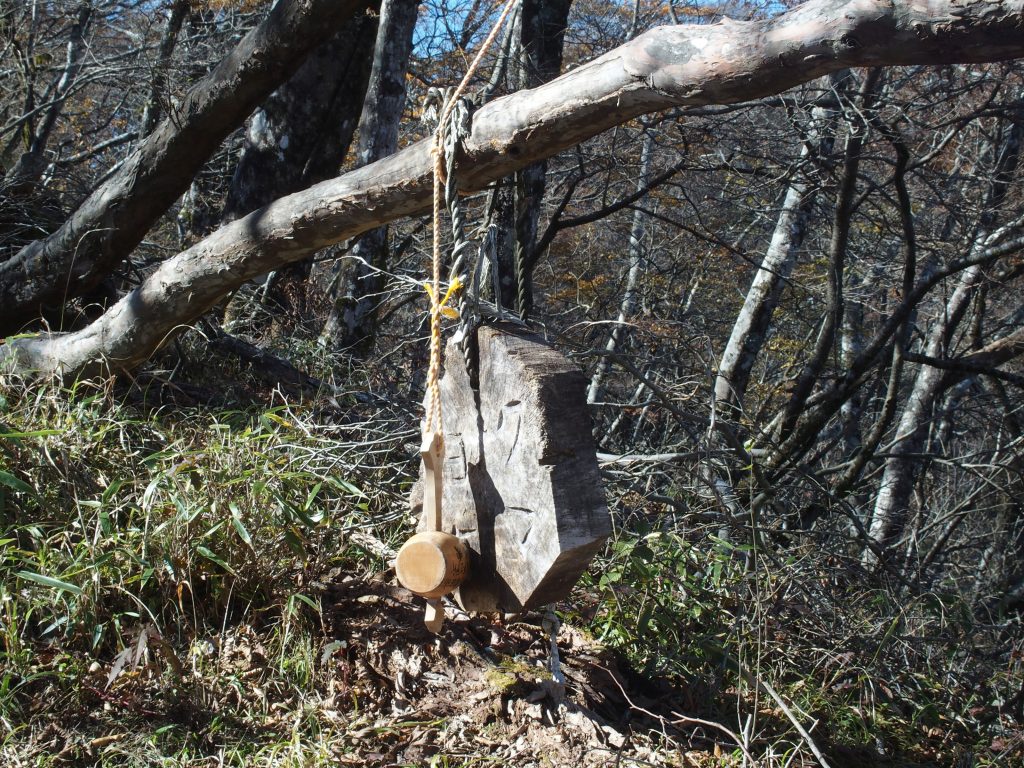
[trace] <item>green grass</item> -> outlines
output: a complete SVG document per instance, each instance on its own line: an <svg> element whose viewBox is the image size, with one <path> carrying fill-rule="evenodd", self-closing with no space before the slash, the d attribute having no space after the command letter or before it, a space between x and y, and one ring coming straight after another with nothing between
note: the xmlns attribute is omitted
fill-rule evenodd
<svg viewBox="0 0 1024 768"><path fill-rule="evenodd" d="M147 665L154 667L169 699L200 695L181 686L180 669L218 679L218 687L231 686L231 676L214 667L201 649L247 624L258 628L277 692L308 690L317 674L316 659L325 635L313 579L337 564L359 567L345 541L346 531L383 517L378 536L399 530L404 522L392 513L403 479L386 488L379 476L403 471L354 455L340 428L312 426L297 409L282 406L244 411L147 411L123 403L112 388L80 385L67 392L49 388L4 392L0 424L0 730L8 742L16 741L42 698L55 696L73 711L92 695L89 689L114 692ZM317 741L260 745L267 764L318 765ZM169 723L148 746L133 743L130 749L169 749L180 758L161 758L166 765L188 765L195 745L175 743L177 726ZM239 740L237 764L259 764L251 738ZM315 724L306 713L295 726L308 735ZM104 746L115 766L121 742ZM111 660L121 660L119 673L107 680ZM102 676L87 672L95 663L103 666ZM205 692L214 701L224 691Z"/></svg>
<svg viewBox="0 0 1024 768"><path fill-rule="evenodd" d="M350 530L370 531L393 546L408 525L404 502L413 468L406 443L415 443L415 424L399 409L364 414L342 395L342 418L287 405L230 410L145 408L133 391L111 385L21 388L11 381L0 393L0 764L205 767L209 765L322 766L360 763L371 748L384 754L423 724L380 723L373 713L374 695L334 658L345 651L329 632L320 582L328 574L370 574L385 564L348 540ZM807 753L787 719L750 681L769 680L825 747L843 745L875 760L878 741L893 758L945 765L964 749L974 751L977 765L997 765L1022 749L1014 715L1004 710L1024 686L1023 645L1009 629L977 625L954 594L899 595L882 584L862 584L811 547L780 560L718 539L714 533L619 509L619 529L565 608L566 619L626 655L641 675L673 684L674 711L701 714L747 732L747 745L769 766L799 763ZM485 756L468 754L435 759L435 765L488 765ZM495 690L514 682L514 668L495 668ZM727 751L707 764L741 763Z"/></svg>
<svg viewBox="0 0 1024 768"><path fill-rule="evenodd" d="M591 606L590 629L597 639L625 652L643 675L658 674L690 678L703 673L721 662L723 644L734 625L735 592L743 574L742 561L731 556L730 551L720 547L709 549L674 530L653 530L644 523L614 537L605 555L584 579L585 590L598 596L597 604Z"/></svg>
<svg viewBox="0 0 1024 768"><path fill-rule="evenodd" d="M571 621L585 625L596 638L624 652L642 675L666 678L691 694L687 704L727 721L750 722L750 740L767 765L783 765L802 744L786 716L754 682L760 677L774 687L825 748L836 749L865 765L892 759L910 764L945 765L969 752L980 765L1009 764L1024 752L1024 740L1013 714L1000 709L1024 688L1024 655L1006 652L1003 628L985 626L971 617L956 592L907 595L884 585L861 583L862 576L811 550L784 560L765 556L749 547L726 544L712 531L652 524L636 516L630 528L619 531L584 581L584 601L568 615Z"/></svg>
<svg viewBox="0 0 1024 768"><path fill-rule="evenodd" d="M40 637L57 636L94 651L117 639L122 620L149 620L160 626L186 618L193 623L224 614L228 603L268 602L269 586L289 580L309 558L312 539L322 545L332 528L322 524L333 517L346 518L358 513L362 496L350 482L331 478L323 480L290 463L285 446L296 438L286 419L273 410L248 419L241 414L210 415L171 424L118 418L116 410L96 396L75 403L67 412L38 414L54 426L41 434L6 430L0 437L18 453L32 452L37 461L5 468L21 486L7 497L2 512L7 528L3 553L3 569L33 598L27 603Z"/></svg>

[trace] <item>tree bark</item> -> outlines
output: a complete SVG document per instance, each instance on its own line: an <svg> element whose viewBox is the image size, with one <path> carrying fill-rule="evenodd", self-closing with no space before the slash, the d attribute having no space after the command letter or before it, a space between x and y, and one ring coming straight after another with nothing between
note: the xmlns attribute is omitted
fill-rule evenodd
<svg viewBox="0 0 1024 768"><path fill-rule="evenodd" d="M924 447L934 406L939 395L956 381L940 367L926 364L919 372L900 418L895 442L890 450L880 484L869 529L870 536L884 548L893 544L901 535L906 518L920 454ZM972 251L982 251L993 228L991 218L1002 203L1008 190L1010 180L1018 164L1024 125L1016 123L1007 130L1003 145L998 149L993 175L993 181L983 213L983 220ZM955 290L944 307L942 317L935 322L928 335L925 348L925 356L937 359L944 358L950 340L966 311L975 289L985 274L979 264L964 271ZM966 357L989 362L1013 351L1015 335L996 343L997 347L976 352ZM875 553L869 549L864 554L865 564L875 563Z"/></svg>
<svg viewBox="0 0 1024 768"><path fill-rule="evenodd" d="M0 266L0 332L11 332L34 320L46 306L57 305L94 287L133 250L157 219L191 184L194 174L224 137L300 65L305 54L333 33L341 23L366 4L364 0L282 0L273 7L264 22L250 32L214 70L189 91L176 113L165 118L113 176L94 191L58 230L46 238L30 244Z"/></svg>
<svg viewBox="0 0 1024 768"><path fill-rule="evenodd" d="M514 87L518 89L534 88L557 77L561 70L565 35L572 0L523 0L519 21L521 55ZM547 168L543 159L518 171L515 181L519 201L518 210L513 224L520 262L517 266L523 273L520 279L524 295L516 297L523 313L527 314L533 305L532 274L540 255L537 248L537 235L541 204L545 193Z"/></svg>
<svg viewBox="0 0 1024 768"><path fill-rule="evenodd" d="M292 77L265 100L249 119L245 142L234 172L224 211L226 222L238 218L280 197L337 175L354 136L366 91L377 33L377 15L368 12L355 15L334 35L310 53Z"/></svg>
<svg viewBox="0 0 1024 768"><path fill-rule="evenodd" d="M356 159L357 165L361 167L393 154L397 149L399 127L406 100L406 77L418 7L416 0L383 0L371 73L362 110ZM338 277L331 291L331 310L321 334L321 344L328 345L336 343L345 348L365 347L373 337L376 325L377 296L382 286L379 270L386 266L388 227L379 227L363 235L353 248L351 257L343 259Z"/></svg>
<svg viewBox="0 0 1024 768"><path fill-rule="evenodd" d="M966 7L952 0L921 4L875 0L813 0L769 20L658 28L542 86L495 100L475 113L471 134L458 158L460 188L467 193L638 115L671 107L734 103L759 98L847 67L992 61L1024 56L1024 0L1009 0ZM144 360L182 325L189 323L244 281L389 221L428 210L431 191L431 141L424 140L388 158L281 199L217 230L204 240L166 262L97 321L80 332L18 339L2 348L6 364L44 373L73 374L90 370L131 368Z"/></svg>

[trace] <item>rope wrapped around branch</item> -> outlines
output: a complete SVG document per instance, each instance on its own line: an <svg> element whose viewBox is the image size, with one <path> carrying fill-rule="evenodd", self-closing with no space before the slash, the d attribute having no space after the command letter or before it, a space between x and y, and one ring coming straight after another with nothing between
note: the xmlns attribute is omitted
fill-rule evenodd
<svg viewBox="0 0 1024 768"><path fill-rule="evenodd" d="M430 356L427 376L428 402L424 425L424 434L443 431L439 382L442 363L441 334L441 319L445 303L457 286L458 280L457 273L447 294L441 298L441 217L443 192L448 188L452 190L451 199L457 200L458 196L454 170L454 161L460 130L469 131L468 107L464 116L459 114L460 128L449 131L449 123L481 62L518 0L507 0L502 12L473 60L459 85L446 101L440 115L437 130L434 137L433 196L433 243L430 317ZM464 242L464 221L459 207L460 228ZM456 253L454 259L457 264L461 254ZM453 137L447 141L446 135Z"/></svg>

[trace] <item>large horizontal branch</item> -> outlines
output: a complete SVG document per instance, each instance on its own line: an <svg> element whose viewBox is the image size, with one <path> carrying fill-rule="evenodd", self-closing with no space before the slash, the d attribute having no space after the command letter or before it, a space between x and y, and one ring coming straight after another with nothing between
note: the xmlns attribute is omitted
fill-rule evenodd
<svg viewBox="0 0 1024 768"><path fill-rule="evenodd" d="M57 231L28 245L0 265L0 333L14 331L28 319L94 287L140 243L156 220L187 190L198 170L229 133L241 125L250 113L298 68L308 52L332 35L355 12L368 4L368 0L283 0L274 6L264 21L243 38L213 70L190 89L181 102L132 153L114 175L93 191Z"/></svg>
<svg viewBox="0 0 1024 768"><path fill-rule="evenodd" d="M471 134L458 161L460 187L467 192L477 190L516 169L549 156L641 114L673 107L734 103L772 95L835 70L852 67L982 62L1024 57L1024 0L928 0L813 0L768 20L656 28L542 86L493 101L475 112ZM7 344L6 357L21 369L75 374L98 367L130 368L144 360L182 326L188 324L245 281L389 221L429 210L431 189L430 143L424 140L388 158L284 198L223 227L193 247L162 264L150 277L89 327L75 333L20 339Z"/></svg>
<svg viewBox="0 0 1024 768"><path fill-rule="evenodd" d="M1012 373L999 373L997 368L1024 354L1024 329L1019 329L1006 336L996 340L981 348L958 357L948 358L940 358L914 353L904 353L904 358L908 361L948 371L941 389L948 388L964 377L977 374L988 374L1007 379L1019 384L1024 378Z"/></svg>

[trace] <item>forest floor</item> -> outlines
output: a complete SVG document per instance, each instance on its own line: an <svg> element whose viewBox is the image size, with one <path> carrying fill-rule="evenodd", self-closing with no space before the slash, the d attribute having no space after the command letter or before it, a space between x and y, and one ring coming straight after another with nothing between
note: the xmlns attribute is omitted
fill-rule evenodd
<svg viewBox="0 0 1024 768"><path fill-rule="evenodd" d="M506 621L468 616L449 606L449 620L437 637L423 628L420 602L391 579L342 576L321 586L325 617L324 634L307 646L305 686L296 685L294 668L282 675L279 638L242 623L181 651L150 630L110 664L93 663L77 681L71 668L58 675L40 674L28 720L8 735L0 760L6 766L65 765L308 765L431 766L478 765L543 766L664 765L691 766L738 764L735 743L723 725L684 713L686 696L662 682L641 679L619 656L573 626L560 625L557 636L564 686L555 683L550 666L550 637L537 613ZM287 662L294 667L301 656L292 644Z"/></svg>
<svg viewBox="0 0 1024 768"><path fill-rule="evenodd" d="M556 638L565 688L552 675L550 637L540 613L505 619L451 614L439 636L425 631L421 602L396 584L387 553L408 533L409 450L417 436L404 407L393 407L353 395L335 422L307 408L276 406L242 410L141 408L132 395L85 388L69 396L0 388L0 768L159 766L163 768L381 766L644 766L797 768L826 763L833 768L892 766L979 768L1024 765L1024 634L1019 616L986 623L964 614L955 595L900 591L811 546L786 560L760 559L756 568L689 523L671 521L610 475L607 480L616 511L617 532L566 601L554 606L562 622Z"/></svg>
<svg viewBox="0 0 1024 768"><path fill-rule="evenodd" d="M556 634L565 686L556 685L550 669L550 636L539 613L507 620L468 616L449 606L449 619L438 636L425 631L421 604L386 572L367 578L337 573L325 583L309 585L318 591L324 610L320 631L308 633L296 622L291 640L247 623L236 624L180 650L150 630L109 664L92 663L78 678L65 655L40 653L30 717L0 742L0 764L7 766L119 765L212 767L226 765L309 766L329 765L388 766L660 766L819 765L805 744L793 741L780 752L755 736L745 762L739 737L722 724L731 718L692 690L635 674L621 656L573 626L562 624ZM1004 762L964 762L947 738L935 740L935 759L888 759L867 745L827 745L827 760L834 768L864 766L1012 765ZM784 712L763 704L757 726L763 734L785 730ZM60 667L60 674L48 674L47 662ZM815 738L826 744L829 738L818 729Z"/></svg>

